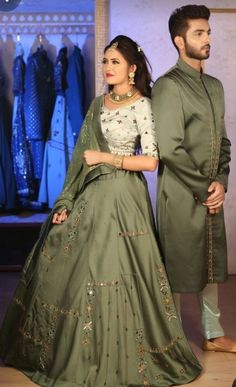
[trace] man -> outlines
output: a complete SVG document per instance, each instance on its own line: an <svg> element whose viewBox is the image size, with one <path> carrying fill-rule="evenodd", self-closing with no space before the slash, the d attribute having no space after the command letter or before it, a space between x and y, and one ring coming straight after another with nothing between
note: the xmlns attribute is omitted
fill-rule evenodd
<svg viewBox="0 0 236 387"><path fill-rule="evenodd" d="M225 281L227 277L227 254L223 206L229 173L230 151L230 142L227 137L224 125L224 99L223 88L220 81L202 72L202 61L210 56L210 31L209 23L210 11L206 6L188 5L175 10L169 20L169 28L172 40L179 53L179 59L176 65L163 76L157 80L153 88L152 106L157 129L161 160L159 168L158 187L158 207L157 214L160 240L169 279L177 306L180 312L180 293L191 292L198 293L201 309L204 338L203 349L217 351L236 352L236 343L225 335L219 321L220 313L218 305L217 283Z"/></svg>

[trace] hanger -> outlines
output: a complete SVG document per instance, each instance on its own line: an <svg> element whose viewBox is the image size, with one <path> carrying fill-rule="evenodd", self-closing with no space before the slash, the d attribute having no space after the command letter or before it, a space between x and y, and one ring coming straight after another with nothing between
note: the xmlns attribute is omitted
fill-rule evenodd
<svg viewBox="0 0 236 387"><path fill-rule="evenodd" d="M65 40L65 38L66 36L64 32L61 34L61 48L62 48L66 47Z"/></svg>
<svg viewBox="0 0 236 387"><path fill-rule="evenodd" d="M24 51L21 41L21 37L19 32L18 31L16 38L16 43L15 56L24 55Z"/></svg>
<svg viewBox="0 0 236 387"><path fill-rule="evenodd" d="M79 43L78 40L79 34L78 27L76 27L75 30L76 33L75 44L76 47L79 47Z"/></svg>
<svg viewBox="0 0 236 387"><path fill-rule="evenodd" d="M40 31L38 35L39 47L41 49L43 49L43 35Z"/></svg>

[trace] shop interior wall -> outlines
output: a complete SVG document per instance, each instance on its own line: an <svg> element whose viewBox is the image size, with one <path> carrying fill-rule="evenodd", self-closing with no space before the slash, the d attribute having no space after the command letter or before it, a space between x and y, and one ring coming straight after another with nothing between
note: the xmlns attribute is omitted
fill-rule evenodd
<svg viewBox="0 0 236 387"><path fill-rule="evenodd" d="M236 97L236 0L205 0L197 3L203 3L210 8L232 8L231 12L213 12L211 16L210 22L212 30L212 46L211 57L205 64L205 71L219 78L222 82L225 89L226 111L226 125L228 133L232 143L232 156L230 182L225 205L225 210L229 257L229 269L230 273L236 273L236 240L235 236L236 224L236 133L235 129L236 117L235 101ZM110 0L110 13L109 24L110 38L114 38L117 34L124 34L129 36L138 42L143 48L152 65L154 80L175 64L177 57L177 53L170 39L168 29L168 19L172 11L176 8L191 3L190 1L182 0L170 0L166 1L160 0L119 0ZM147 175L153 206L155 211L156 193L156 174L152 173Z"/></svg>

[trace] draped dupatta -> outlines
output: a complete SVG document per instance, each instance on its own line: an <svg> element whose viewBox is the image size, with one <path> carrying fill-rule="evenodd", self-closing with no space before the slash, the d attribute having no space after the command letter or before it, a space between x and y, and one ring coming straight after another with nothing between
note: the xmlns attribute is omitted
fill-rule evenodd
<svg viewBox="0 0 236 387"><path fill-rule="evenodd" d="M86 184L91 180L102 174L111 173L114 167L103 164L98 164L91 167L87 165L83 158L84 151L88 149L97 150L105 152L110 152L101 130L100 116L101 106L103 102L103 96L99 96L93 101L85 118L80 135L74 150L72 160L69 167L62 193L56 201L54 206L54 210L60 207L66 208L70 212L73 207L73 201L83 190Z"/></svg>
<svg viewBox="0 0 236 387"><path fill-rule="evenodd" d="M106 152L110 152L101 130L100 112L103 101L103 95L94 99L85 118L80 134L79 138L75 147L62 192L56 201L52 210L48 218L42 226L39 238L28 258L23 269L23 282L29 284L35 270L38 256L49 231L52 226L52 218L54 213L63 209L66 209L70 212L73 208L74 201L83 191L85 187L88 183L101 175L112 173L114 171L114 167L104 164L99 164L89 167L83 158L84 151L88 149Z"/></svg>

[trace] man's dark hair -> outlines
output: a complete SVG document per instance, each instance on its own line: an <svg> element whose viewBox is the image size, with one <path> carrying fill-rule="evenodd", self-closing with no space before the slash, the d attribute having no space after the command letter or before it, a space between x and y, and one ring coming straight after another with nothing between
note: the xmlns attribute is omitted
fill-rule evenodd
<svg viewBox="0 0 236 387"><path fill-rule="evenodd" d="M188 5L181 7L174 10L169 19L169 30L171 37L172 41L176 48L177 48L175 44L174 40L176 36L180 36L184 37L186 32L188 28L188 20L191 19L204 19L209 20L210 15L210 11L206 6L202 5Z"/></svg>

